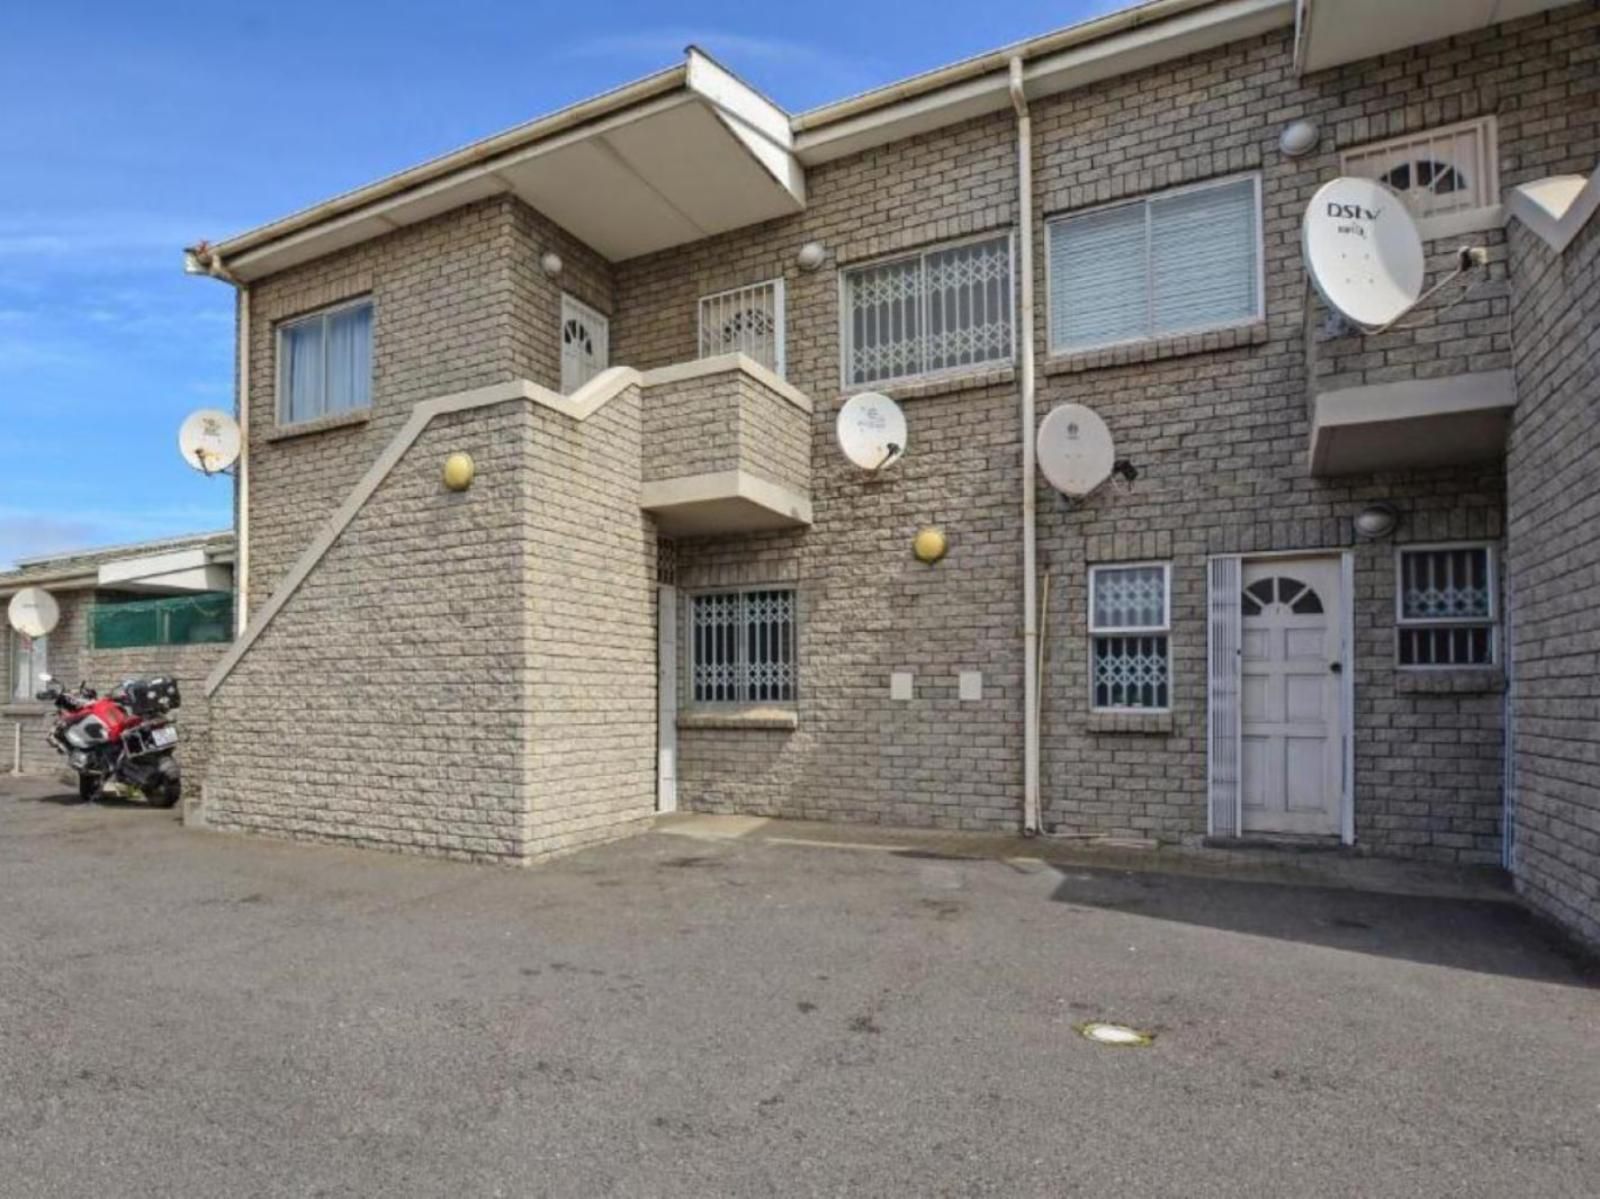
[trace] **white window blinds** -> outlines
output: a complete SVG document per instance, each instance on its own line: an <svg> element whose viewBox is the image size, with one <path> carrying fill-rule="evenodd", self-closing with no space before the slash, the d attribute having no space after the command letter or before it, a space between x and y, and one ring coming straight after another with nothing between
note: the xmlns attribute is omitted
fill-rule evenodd
<svg viewBox="0 0 1600 1199"><path fill-rule="evenodd" d="M1251 177L1179 190L1054 221L1049 226L1050 349L1054 352L1070 352L1116 343L1214 328L1259 319L1261 312L1257 179Z"/></svg>

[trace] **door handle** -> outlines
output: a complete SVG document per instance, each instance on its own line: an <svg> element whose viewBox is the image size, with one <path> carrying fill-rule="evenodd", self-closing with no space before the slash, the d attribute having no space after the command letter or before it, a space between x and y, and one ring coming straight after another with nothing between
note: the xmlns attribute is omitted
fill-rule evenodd
<svg viewBox="0 0 1600 1199"><path fill-rule="evenodd" d="M1329 671L1335 675L1342 674L1342 662L1334 661L1329 664Z"/></svg>

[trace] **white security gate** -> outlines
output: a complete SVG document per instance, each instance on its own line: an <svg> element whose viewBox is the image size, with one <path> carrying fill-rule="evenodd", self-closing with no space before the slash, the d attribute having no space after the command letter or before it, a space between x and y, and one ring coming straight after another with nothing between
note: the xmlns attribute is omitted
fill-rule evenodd
<svg viewBox="0 0 1600 1199"><path fill-rule="evenodd" d="M1239 723L1241 558L1227 557L1212 558L1208 568L1208 832L1215 837L1237 837L1240 830L1240 728Z"/></svg>
<svg viewBox="0 0 1600 1199"><path fill-rule="evenodd" d="M677 810L676 766L677 664L677 593L675 585L661 584L658 588L658 788L657 811L671 812Z"/></svg>

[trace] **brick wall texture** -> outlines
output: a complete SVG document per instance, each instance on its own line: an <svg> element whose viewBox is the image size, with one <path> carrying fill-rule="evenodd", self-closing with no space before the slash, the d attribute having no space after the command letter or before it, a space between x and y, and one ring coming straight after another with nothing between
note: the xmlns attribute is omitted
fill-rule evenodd
<svg viewBox="0 0 1600 1199"><path fill-rule="evenodd" d="M1498 120L1502 186L1592 167L1600 153L1600 7L1591 1L1477 33L1298 78L1285 30L1034 102L1038 414L1068 400L1096 407L1141 476L1072 504L1039 485L1040 566L1052 579L1043 703L1043 808L1049 829L1194 841L1205 832L1205 568L1208 555L1346 551L1354 555L1355 828L1364 850L1462 862L1499 861L1504 689L1496 671L1422 678L1394 666L1394 543L1355 543L1350 518L1379 499L1400 509L1399 544L1470 540L1507 548L1502 464L1327 479L1309 476L1307 394L1326 387L1525 366L1514 247L1498 229L1462 238L1490 247L1489 278L1458 305L1432 304L1419 327L1371 339L1322 337L1308 369L1299 215L1344 148L1490 113ZM1015 120L999 113L811 168L804 213L609 266L516 200L487 200L265 280L252 289L253 600L259 603L420 399L513 377L557 383L556 315L561 287L611 315L612 362L649 370L695 358L699 296L782 276L786 286L788 378L816 404L808 427L813 528L677 541L673 554L680 589L785 584L798 589L800 671L795 726L680 729L679 801L688 808L947 827L1014 829L1021 812L1022 704L1020 437L1012 366L887 388L906 403L911 453L880 476L866 477L838 455L832 429L840 404L840 273L875 257L1016 226ZM655 550L650 527L602 475L633 461L636 479L713 468L760 415L689 384L619 399L582 430L538 412L524 435L536 463L518 493L523 516L492 528L536 540L487 570L501 572L454 652L426 654L401 602L456 612L445 539L421 536L397 499L363 515L241 666L259 695L304 691L284 662L375 701L413 678L433 688L430 704L398 711L458 731L477 671L530 697L514 730L530 753L474 739L478 754L430 742L386 788L351 771L326 777L355 735L284 765L237 759L266 780L251 810L274 804L278 831L322 835L339 822L354 836L452 852L537 856L643 816L653 685L644 670ZM1261 178L1265 318L1226 330L1053 359L1046 352L1045 223L1050 217L1187 183L1250 173ZM1086 580L1090 564L1150 559L1172 562L1174 697L1170 716L1108 720L1088 712ZM374 296L374 407L365 421L289 437L273 429L272 321L360 293ZM370 684L329 662L340 637L387 636ZM1289 161L1276 146L1283 126L1301 116L1318 121L1323 138L1311 156ZM911 535L931 523L949 534L950 555L932 568L910 558ZM821 270L799 271L795 251L810 240L828 248ZM759 468L781 481L801 460L793 445ZM671 406L704 413L698 439L665 417ZM888 700L892 671L915 674L913 700ZM437 463L412 451L405 469L421 489ZM567 261L558 286L537 268L545 248ZM960 672L982 672L981 699L958 698ZM562 781L560 797L536 793L539 774ZM1433 267L1449 262L1449 242L1430 246ZM496 655L472 657L493 628ZM401 649L432 665L394 666Z"/></svg>
<svg viewBox="0 0 1600 1199"><path fill-rule="evenodd" d="M759 380L735 368L649 387L642 479L659 481L737 469L803 493L810 487L811 415Z"/></svg>
<svg viewBox="0 0 1600 1199"><path fill-rule="evenodd" d="M1600 577L1600 421L1600 221L1594 218L1560 256L1519 224L1513 224L1518 403L1507 459L1509 540L1508 573L1513 671L1514 872L1523 895L1600 946L1600 683L1600 618L1590 588Z"/></svg>

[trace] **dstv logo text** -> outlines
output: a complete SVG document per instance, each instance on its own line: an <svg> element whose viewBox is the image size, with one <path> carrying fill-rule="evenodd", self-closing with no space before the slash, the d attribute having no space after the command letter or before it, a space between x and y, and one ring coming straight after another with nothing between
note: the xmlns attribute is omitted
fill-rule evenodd
<svg viewBox="0 0 1600 1199"><path fill-rule="evenodd" d="M1357 204L1342 204L1329 201L1326 205L1326 213L1328 217L1335 219L1353 219L1371 221L1377 220L1383 210L1379 209L1375 210L1365 208Z"/></svg>

